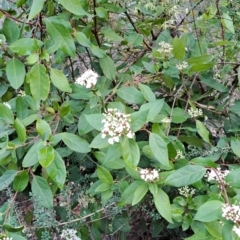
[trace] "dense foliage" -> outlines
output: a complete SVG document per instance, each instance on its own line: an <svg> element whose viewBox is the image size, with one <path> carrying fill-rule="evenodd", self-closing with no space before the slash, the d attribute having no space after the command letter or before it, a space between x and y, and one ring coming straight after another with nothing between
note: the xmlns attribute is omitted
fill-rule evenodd
<svg viewBox="0 0 240 240"><path fill-rule="evenodd" d="M240 26L240 1L221 0L177 1L165 0L161 1L75 0L15 0L2 0L0 8L1 27L0 32L0 191L1 196L0 217L0 239L87 239L184 239L191 240L202 239L235 240L240 239L240 120L239 84L240 80L240 35L237 30Z"/></svg>

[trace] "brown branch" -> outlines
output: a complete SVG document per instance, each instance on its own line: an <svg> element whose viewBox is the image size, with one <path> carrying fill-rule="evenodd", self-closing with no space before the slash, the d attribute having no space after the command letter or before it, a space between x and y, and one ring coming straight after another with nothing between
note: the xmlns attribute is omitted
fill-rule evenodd
<svg viewBox="0 0 240 240"><path fill-rule="evenodd" d="M97 43L100 48L101 44L98 34L97 25L97 20L96 9L97 5L96 0L93 0L94 14L93 21L94 19L94 28L93 32L95 36Z"/></svg>

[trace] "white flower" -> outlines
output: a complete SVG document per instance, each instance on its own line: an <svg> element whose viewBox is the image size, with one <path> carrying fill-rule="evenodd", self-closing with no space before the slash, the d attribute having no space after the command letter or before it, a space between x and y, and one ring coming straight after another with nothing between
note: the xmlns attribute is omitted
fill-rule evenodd
<svg viewBox="0 0 240 240"><path fill-rule="evenodd" d="M233 230L240 238L240 227L238 226L239 227L235 226L234 225Z"/></svg>
<svg viewBox="0 0 240 240"><path fill-rule="evenodd" d="M170 118L166 117L162 119L161 122L164 123L171 123L172 121Z"/></svg>
<svg viewBox="0 0 240 240"><path fill-rule="evenodd" d="M190 196L191 198L195 193L195 189L191 188L187 186L183 187L178 189L180 195L181 195L187 198L188 197Z"/></svg>
<svg viewBox="0 0 240 240"><path fill-rule="evenodd" d="M221 170L221 168L216 168L218 169L208 171L205 176L206 177L208 178L208 181L216 181L218 182L220 187L221 187L221 184L227 185L226 180L225 182L225 178L229 172L229 170Z"/></svg>
<svg viewBox="0 0 240 240"><path fill-rule="evenodd" d="M3 104L9 108L10 109L11 109L11 105L7 102L3 102Z"/></svg>
<svg viewBox="0 0 240 240"><path fill-rule="evenodd" d="M238 223L240 220L240 207L239 205L235 205L233 204L232 206L228 204L222 204L222 215L225 219L233 221L234 223Z"/></svg>
<svg viewBox="0 0 240 240"><path fill-rule="evenodd" d="M91 88L96 85L98 77L98 74L93 71L90 69L88 69L88 70L81 75L81 76L76 79L75 83L85 86L87 88Z"/></svg>
<svg viewBox="0 0 240 240"><path fill-rule="evenodd" d="M76 235L77 231L73 229L65 229L61 232L63 233L59 236L63 239L68 240L82 240Z"/></svg>
<svg viewBox="0 0 240 240"><path fill-rule="evenodd" d="M197 109L195 109L192 108L188 109L188 114L189 114L191 118L195 118L196 117L204 115L203 114L202 110L200 109L195 108Z"/></svg>
<svg viewBox="0 0 240 240"><path fill-rule="evenodd" d="M150 169L146 168L148 169L140 169L140 171L139 171L141 179L142 179L147 182L152 182L159 179L159 171L155 169Z"/></svg>
<svg viewBox="0 0 240 240"><path fill-rule="evenodd" d="M130 127L130 115L122 113L116 109L108 109L108 112L105 114L103 114L104 118L102 121L104 125L101 131L102 136L103 140L105 137L109 137L108 140L109 144L113 144L120 141L120 137L122 136L126 136L129 138L133 138L134 134L131 130Z"/></svg>
<svg viewBox="0 0 240 240"><path fill-rule="evenodd" d="M12 240L12 237L3 237L3 240Z"/></svg>
<svg viewBox="0 0 240 240"><path fill-rule="evenodd" d="M22 97L26 96L26 95L25 91L21 90L20 89L17 95L19 96L23 96Z"/></svg>
<svg viewBox="0 0 240 240"><path fill-rule="evenodd" d="M171 54L173 49L172 45L166 42L162 41L159 43L160 47L157 51L160 51L158 52L163 53L169 55Z"/></svg>
<svg viewBox="0 0 240 240"><path fill-rule="evenodd" d="M181 150L177 150L177 154L175 158L175 159L179 159L184 158L183 152Z"/></svg>
<svg viewBox="0 0 240 240"><path fill-rule="evenodd" d="M181 71L187 68L188 67L188 63L185 61L183 61L183 62L176 65L176 69L177 67L179 71Z"/></svg>

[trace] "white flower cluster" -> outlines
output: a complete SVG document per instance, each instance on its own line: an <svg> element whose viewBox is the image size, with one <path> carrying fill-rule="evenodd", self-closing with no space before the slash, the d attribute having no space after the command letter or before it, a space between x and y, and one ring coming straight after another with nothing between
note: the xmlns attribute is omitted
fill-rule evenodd
<svg viewBox="0 0 240 240"><path fill-rule="evenodd" d="M3 104L9 108L10 109L11 109L11 105L7 102L3 102Z"/></svg>
<svg viewBox="0 0 240 240"><path fill-rule="evenodd" d="M195 108L197 109L195 109L192 108L188 109L188 114L189 114L191 118L195 118L196 117L204 115L203 114L202 110L200 109Z"/></svg>
<svg viewBox="0 0 240 240"><path fill-rule="evenodd" d="M20 89L17 95L22 97L26 96L26 95L25 91L21 90Z"/></svg>
<svg viewBox="0 0 240 240"><path fill-rule="evenodd" d="M171 123L172 121L170 118L166 117L162 119L161 122L164 123Z"/></svg>
<svg viewBox="0 0 240 240"><path fill-rule="evenodd" d="M222 204L222 215L225 219L233 221L235 223L236 223L240 222L240 206L234 204L230 206L229 204Z"/></svg>
<svg viewBox="0 0 240 240"><path fill-rule="evenodd" d="M237 228L236 224L234 227L233 225L233 230L240 238L240 227L238 226Z"/></svg>
<svg viewBox="0 0 240 240"><path fill-rule="evenodd" d="M12 237L3 237L2 240L12 240Z"/></svg>
<svg viewBox="0 0 240 240"><path fill-rule="evenodd" d="M184 158L183 152L181 150L177 150L177 154L175 158L175 159L179 159Z"/></svg>
<svg viewBox="0 0 240 240"><path fill-rule="evenodd" d="M81 76L76 79L75 83L85 86L87 88L91 88L96 85L98 77L98 74L93 71L90 69L88 69L88 70L81 75Z"/></svg>
<svg viewBox="0 0 240 240"><path fill-rule="evenodd" d="M141 179L142 179L147 182L152 182L159 179L159 171L161 170L152 169L148 169L148 168L146 169L141 169L140 171L140 175Z"/></svg>
<svg viewBox="0 0 240 240"><path fill-rule="evenodd" d="M121 136L124 135L128 137L129 138L133 138L134 134L131 130L130 128L130 124L131 118L130 120L130 115L122 113L123 112L118 111L118 109L108 109L108 113L107 114L103 114L104 118L101 122L105 124L104 125L101 132L103 140L107 135L109 138L108 140L109 144L114 144L114 142L119 142Z"/></svg>
<svg viewBox="0 0 240 240"><path fill-rule="evenodd" d="M229 170L221 170L221 168L216 168L218 169L208 171L205 176L206 177L208 178L208 181L210 181L214 180L218 182L220 184L228 185L227 184L225 180L225 178L229 172Z"/></svg>
<svg viewBox="0 0 240 240"><path fill-rule="evenodd" d="M172 45L166 42L162 41L159 43L160 47L157 51L160 51L158 52L166 54L170 55L171 54L173 49Z"/></svg>
<svg viewBox="0 0 240 240"><path fill-rule="evenodd" d="M181 195L187 198L188 197L190 196L191 198L195 193L195 189L191 188L187 186L183 187L178 189L180 195Z"/></svg>
<svg viewBox="0 0 240 240"><path fill-rule="evenodd" d="M60 236L62 239L69 240L82 240L76 235L77 231L73 229L64 229L61 234Z"/></svg>
<svg viewBox="0 0 240 240"><path fill-rule="evenodd" d="M176 64L176 68L180 71L181 71L187 68L188 67L188 63L185 61L181 62L183 63Z"/></svg>

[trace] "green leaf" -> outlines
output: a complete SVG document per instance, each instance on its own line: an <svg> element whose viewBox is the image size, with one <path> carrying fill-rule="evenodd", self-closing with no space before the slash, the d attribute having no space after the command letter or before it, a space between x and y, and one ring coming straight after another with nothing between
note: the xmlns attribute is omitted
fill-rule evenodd
<svg viewBox="0 0 240 240"><path fill-rule="evenodd" d="M147 111L139 111L135 112L130 115L131 121L131 129L134 133L135 132L142 128L147 121L147 117L148 117L149 110L145 110Z"/></svg>
<svg viewBox="0 0 240 240"><path fill-rule="evenodd" d="M99 63L104 74L107 78L111 80L115 79L116 75L116 69L115 65L113 61L109 56L105 56L105 57L99 59Z"/></svg>
<svg viewBox="0 0 240 240"><path fill-rule="evenodd" d="M25 72L25 67L23 63L17 59L12 59L8 61L6 65L6 71L7 77L11 86L15 89L17 89L23 84L25 76L26 70Z"/></svg>
<svg viewBox="0 0 240 240"><path fill-rule="evenodd" d="M105 18L105 20L108 16L108 10L104 8L100 7L96 7L98 8L95 8L96 13L99 18Z"/></svg>
<svg viewBox="0 0 240 240"><path fill-rule="evenodd" d="M29 176L27 172L25 171L20 172L14 179L13 184L13 189L18 192L22 192L27 186L29 181Z"/></svg>
<svg viewBox="0 0 240 240"><path fill-rule="evenodd" d="M45 120L38 118L36 124L36 129L38 133L44 140L48 140L52 133L50 126Z"/></svg>
<svg viewBox="0 0 240 240"><path fill-rule="evenodd" d="M18 39L20 35L20 31L17 24L14 22L9 18L5 18L4 22L2 26L2 32L6 38L6 39L9 45L10 44L14 42Z"/></svg>
<svg viewBox="0 0 240 240"><path fill-rule="evenodd" d="M89 147L92 148L100 149L105 148L109 146L108 139L106 138L103 139L102 137L102 133L99 133L93 140L90 145Z"/></svg>
<svg viewBox="0 0 240 240"><path fill-rule="evenodd" d="M72 90L66 77L62 72L63 71L61 71L57 69L51 68L50 73L50 78L54 86L60 90L60 91L67 92L71 93L72 91Z"/></svg>
<svg viewBox="0 0 240 240"><path fill-rule="evenodd" d="M234 24L233 23L232 19L227 13L223 13L222 16L223 21L226 27L231 33L235 34Z"/></svg>
<svg viewBox="0 0 240 240"><path fill-rule="evenodd" d="M90 115L85 115L85 117L88 123L95 129L99 131L101 131L103 127L103 122L102 124L103 116L102 114L92 114Z"/></svg>
<svg viewBox="0 0 240 240"><path fill-rule="evenodd" d="M50 82L48 77L46 73L46 69L43 65L39 64L37 64L33 66L27 75L27 81L30 82L30 89L34 99L38 101L42 100L46 100L48 97L48 96L50 89Z"/></svg>
<svg viewBox="0 0 240 240"><path fill-rule="evenodd" d="M207 231L198 231L198 232L192 235L191 237L185 238L185 240L215 240L217 239L213 237L208 233L205 232Z"/></svg>
<svg viewBox="0 0 240 240"><path fill-rule="evenodd" d="M198 120L196 120L196 127L198 130L199 135L201 136L204 141L210 143L209 136L209 132L203 123Z"/></svg>
<svg viewBox="0 0 240 240"><path fill-rule="evenodd" d="M177 187L181 187L190 185L198 181L205 175L206 171L206 170L203 166L193 165L187 165L175 171L168 176L165 182L166 184Z"/></svg>
<svg viewBox="0 0 240 240"><path fill-rule="evenodd" d="M97 172L98 178L102 181L100 182L105 183L112 184L113 183L113 179L111 174L108 170L101 166L98 166L97 168Z"/></svg>
<svg viewBox="0 0 240 240"><path fill-rule="evenodd" d="M67 133L65 132L60 134L62 138L62 141L66 144L68 148L76 152L82 153L86 153L90 152L91 148L90 150L89 145L87 141L74 134L70 133Z"/></svg>
<svg viewBox="0 0 240 240"><path fill-rule="evenodd" d="M208 158L201 157L197 157L197 158L192 159L190 162L194 164L200 165L206 167L210 167L217 168L217 164L213 162L214 161Z"/></svg>
<svg viewBox="0 0 240 240"><path fill-rule="evenodd" d="M201 75L200 77L200 81L207 86L208 86L219 91L220 92L227 92L229 91L228 87L225 86L217 81L213 80L215 79L208 75Z"/></svg>
<svg viewBox="0 0 240 240"><path fill-rule="evenodd" d="M141 201L148 191L148 184L145 182L143 182L142 185L138 186L136 190L135 189L132 202L132 206L135 205Z"/></svg>
<svg viewBox="0 0 240 240"><path fill-rule="evenodd" d="M26 129L22 122L17 117L14 122L14 125L13 125L17 133L19 141L21 142L25 142L26 140Z"/></svg>
<svg viewBox="0 0 240 240"><path fill-rule="evenodd" d="M182 123L186 121L189 117L188 113L182 109L180 108L174 108L172 112L172 122L175 123Z"/></svg>
<svg viewBox="0 0 240 240"><path fill-rule="evenodd" d="M102 192L110 190L111 185L108 183L103 183L99 185L95 190L95 192Z"/></svg>
<svg viewBox="0 0 240 240"><path fill-rule="evenodd" d="M44 5L45 0L39 0L37 1L33 1L32 4L30 12L28 17L28 21L29 21L36 17L41 11Z"/></svg>
<svg viewBox="0 0 240 240"><path fill-rule="evenodd" d="M239 169L232 170L229 172L225 178L226 181L231 187L236 188L240 188L240 169L238 168Z"/></svg>
<svg viewBox="0 0 240 240"><path fill-rule="evenodd" d="M139 111L140 111L144 112L142 111L148 110L147 122L154 122L154 121L157 116L161 111L164 103L164 99L158 99L160 100L156 100L152 102L146 103L142 105L141 106Z"/></svg>
<svg viewBox="0 0 240 240"><path fill-rule="evenodd" d="M91 42L86 36L83 32L74 32L74 36L77 40L79 43L80 44L85 47L91 47Z"/></svg>
<svg viewBox="0 0 240 240"><path fill-rule="evenodd" d="M19 39L10 45L9 47L11 51L19 55L29 55L33 52L40 50L40 48L43 44L42 42L36 39L32 38L23 38Z"/></svg>
<svg viewBox="0 0 240 240"><path fill-rule="evenodd" d="M137 33L132 33L130 34L126 37L125 38L128 42L128 44L132 45L134 47L142 46L143 42L143 36Z"/></svg>
<svg viewBox="0 0 240 240"><path fill-rule="evenodd" d="M49 208L53 208L53 197L52 192L47 181L43 178L39 176L35 176L34 174L32 182L32 192L34 196L38 200L39 204L43 206L44 207Z"/></svg>
<svg viewBox="0 0 240 240"><path fill-rule="evenodd" d="M123 159L128 166L133 167L137 167L138 164L140 160L140 151L138 145L133 139L129 139L125 137L124 141L121 146L122 148L122 155Z"/></svg>
<svg viewBox="0 0 240 240"><path fill-rule="evenodd" d="M171 207L168 195L161 189L159 187L158 190L156 194L152 196L155 198L153 200L156 207L159 213L160 213L162 217L166 219L168 222L173 223L171 212Z"/></svg>
<svg viewBox="0 0 240 240"><path fill-rule="evenodd" d="M215 200L211 200L213 201L209 201L200 206L194 218L194 220L197 220L203 222L211 222L217 220L218 220L219 216L220 216L219 213L221 212L221 208L223 203L221 201Z"/></svg>
<svg viewBox="0 0 240 240"><path fill-rule="evenodd" d="M16 103L16 107L17 117L21 120L22 120L28 117L28 107L26 103L24 98L20 96L18 98L17 96Z"/></svg>
<svg viewBox="0 0 240 240"><path fill-rule="evenodd" d="M53 147L51 146L46 146L38 150L38 158L39 162L42 166L42 167L46 168L51 164L55 157L55 153Z"/></svg>
<svg viewBox="0 0 240 240"><path fill-rule="evenodd" d="M145 101L144 97L141 92L134 87L130 86L128 87L121 87L121 88L117 90L117 95L124 100L129 103L134 104L141 104Z"/></svg>
<svg viewBox="0 0 240 240"><path fill-rule="evenodd" d="M156 100L156 96L155 95L149 86L143 84L139 84L138 86L145 99L149 102L152 102Z"/></svg>
<svg viewBox="0 0 240 240"><path fill-rule="evenodd" d="M182 42L181 40L176 37L175 37L173 41L173 54L176 59L180 61L184 59L185 55L185 47Z"/></svg>
<svg viewBox="0 0 240 240"><path fill-rule="evenodd" d="M189 72L200 72L205 71L212 68L215 64L215 62L207 64L199 64L193 65L191 68L190 66Z"/></svg>
<svg viewBox="0 0 240 240"><path fill-rule="evenodd" d="M201 55L203 56L193 57L190 58L186 61L190 64L196 64L194 65L201 64L206 64L210 62L214 59L214 55Z"/></svg>
<svg viewBox="0 0 240 240"><path fill-rule="evenodd" d="M162 138L162 137L154 133L150 133L149 140L149 145L152 152L156 160L158 161L164 166L168 168L170 167L169 163L168 152L167 145L163 139Z"/></svg>
<svg viewBox="0 0 240 240"><path fill-rule="evenodd" d="M92 16L84 10L81 4L81 1L75 0L58 0L59 4L61 4L65 9L74 14L78 16Z"/></svg>
<svg viewBox="0 0 240 240"><path fill-rule="evenodd" d="M115 42L119 42L123 41L123 38L117 34L109 27L102 27L100 31L106 38L110 40Z"/></svg>
<svg viewBox="0 0 240 240"><path fill-rule="evenodd" d="M93 55L97 56L98 58L102 58L107 57L106 52L98 47L99 46L96 46L92 44L90 48L90 51L91 49ZM103 75L108 74L109 78L110 79L111 79L110 76L113 75L115 76L116 72L115 66L114 65L114 69L111 70L113 71L108 73L107 70L107 65L106 68L105 65L106 59L103 63L103 68L104 66L105 68L106 69L102 72L105 74ZM112 64L114 64L113 61ZM105 73L103 72L105 71Z"/></svg>
<svg viewBox="0 0 240 240"><path fill-rule="evenodd" d="M240 157L240 138L232 137L231 136L231 140L230 142L231 148L233 152L236 156Z"/></svg>
<svg viewBox="0 0 240 240"><path fill-rule="evenodd" d="M0 104L0 120L3 121L8 124L13 124L14 122L14 117L12 111L5 105L1 103Z"/></svg>
<svg viewBox="0 0 240 240"><path fill-rule="evenodd" d="M22 5L26 3L27 0L16 0L16 4L18 8L22 6Z"/></svg>
<svg viewBox="0 0 240 240"><path fill-rule="evenodd" d="M51 18L47 18L43 19L43 21L46 25L47 31L54 43L56 44L58 50L59 46L61 50L65 53L72 57L74 57L76 53L75 45L73 40L71 34L70 30L66 27L65 21L62 20L62 19L54 17L49 17ZM68 2L68 1L63 0L63 2L69 3Z"/></svg>
<svg viewBox="0 0 240 240"><path fill-rule="evenodd" d="M17 171L15 170L7 170L7 172L6 170L0 178L0 191L1 191L9 186L12 182L17 174Z"/></svg>
<svg viewBox="0 0 240 240"><path fill-rule="evenodd" d="M212 222L204 223L205 226L209 233L217 239L222 239L222 225L217 221Z"/></svg>
<svg viewBox="0 0 240 240"><path fill-rule="evenodd" d="M66 170L65 163L57 151L55 151L54 154L54 159L51 163L46 169L46 171L49 176L60 189L63 189L66 178Z"/></svg>
<svg viewBox="0 0 240 240"><path fill-rule="evenodd" d="M22 165L25 168L32 166L38 163L38 151L39 149L44 147L43 141L41 140L40 140L34 144L28 151L23 160Z"/></svg>

